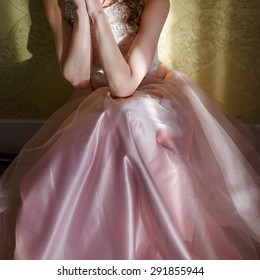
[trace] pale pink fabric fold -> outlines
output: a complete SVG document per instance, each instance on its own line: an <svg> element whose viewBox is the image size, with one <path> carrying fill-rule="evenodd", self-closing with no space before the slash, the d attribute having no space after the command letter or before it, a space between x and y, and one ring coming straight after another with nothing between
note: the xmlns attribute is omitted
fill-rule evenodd
<svg viewBox="0 0 260 280"><path fill-rule="evenodd" d="M9 218L9 230L6 224L6 217L13 211L13 224L16 224L16 238L15 259L253 259L257 259L256 244L260 242L260 189L260 180L257 174L259 157L244 130L238 130L200 90L193 82L182 73L171 71L164 80L154 79L152 83L141 86L132 97L125 99L115 99L111 98L107 87L99 88L87 97L82 97L70 102L54 115L24 149L2 180L1 199L1 228L7 227L8 237L13 229ZM17 221L15 217L15 206L11 210L10 201L20 192L21 204ZM5 236L7 251L12 254L10 245L13 241Z"/></svg>
<svg viewBox="0 0 260 280"><path fill-rule="evenodd" d="M256 259L260 241L260 160L254 145L255 137L236 120L231 120L184 74L171 70L164 79L154 78L160 63L156 54L146 78L130 99L112 99L98 58L97 46L93 36L94 67L92 73L92 82L97 89L88 96L79 97L69 102L56 112L27 144L0 180L0 258L31 259ZM126 7L116 2L105 10L116 40L123 55L127 53L136 34L127 28L124 20L127 14ZM73 23L73 11L70 6L68 17Z"/></svg>

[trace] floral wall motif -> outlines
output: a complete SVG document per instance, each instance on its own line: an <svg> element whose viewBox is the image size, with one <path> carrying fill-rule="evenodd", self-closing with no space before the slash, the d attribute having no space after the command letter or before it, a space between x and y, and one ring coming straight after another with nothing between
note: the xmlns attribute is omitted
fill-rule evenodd
<svg viewBox="0 0 260 280"><path fill-rule="evenodd" d="M193 78L206 93L215 98L236 116L249 122L260 123L260 0L171 0L171 11L160 41L159 52L161 60L168 64L173 65L175 69L186 73ZM36 0L0 0L0 119L45 119L69 98L72 89L65 80L61 77L56 60L51 32L46 20L42 1Z"/></svg>
<svg viewBox="0 0 260 280"><path fill-rule="evenodd" d="M60 75L55 55L52 35L45 17L43 5L43 1L35 0L0 0L0 8L1 12L0 23L0 119L45 119L66 101L72 89L64 80Z"/></svg>
<svg viewBox="0 0 260 280"><path fill-rule="evenodd" d="M162 60L171 62L175 69L186 73L194 79L206 93L212 96L225 106L231 113L246 121L260 123L260 7L260 0L171 0L171 12L168 20L161 40Z"/></svg>

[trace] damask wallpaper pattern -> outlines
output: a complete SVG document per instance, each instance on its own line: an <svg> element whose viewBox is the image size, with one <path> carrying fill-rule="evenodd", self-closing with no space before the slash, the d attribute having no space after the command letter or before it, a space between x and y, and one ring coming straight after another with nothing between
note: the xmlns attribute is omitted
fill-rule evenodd
<svg viewBox="0 0 260 280"><path fill-rule="evenodd" d="M186 73L190 76L199 84L202 89L215 98L236 116L246 121L260 123L260 5L260 0L172 0L171 11L161 42L162 56L166 61L171 62L175 69L179 70Z"/></svg>
<svg viewBox="0 0 260 280"><path fill-rule="evenodd" d="M0 11L1 15L0 20L0 119L45 119L54 111L66 101L69 95L72 90L60 75L54 51L52 35L45 17L43 5L43 1L37 0L0 0Z"/></svg>
<svg viewBox="0 0 260 280"><path fill-rule="evenodd" d="M186 73L194 79L204 91L215 98L236 116L249 122L260 123L260 0L171 0L171 11L161 38L159 48L160 57L163 62L173 65L175 69ZM66 81L60 75L55 57L52 36L45 18L42 0L0 0L0 119L43 119L47 117L67 100L72 90Z"/></svg>

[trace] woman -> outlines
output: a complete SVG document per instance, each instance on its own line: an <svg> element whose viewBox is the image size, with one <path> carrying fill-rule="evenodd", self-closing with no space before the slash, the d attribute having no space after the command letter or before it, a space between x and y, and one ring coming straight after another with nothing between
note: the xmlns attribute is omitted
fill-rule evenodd
<svg viewBox="0 0 260 280"><path fill-rule="evenodd" d="M54 34L57 55L63 75L78 90L85 95L75 98L58 111L23 149L2 179L1 185L2 197L2 248L12 256L12 247L15 259L256 259L260 235L259 217L260 180L255 170L259 158L251 144L215 106L188 77L181 73L167 70L159 63L156 52L158 40L169 10L169 0L126 1L70 0L45 0L47 16ZM21 206L16 218L17 205ZM13 246L14 231L16 242Z"/></svg>

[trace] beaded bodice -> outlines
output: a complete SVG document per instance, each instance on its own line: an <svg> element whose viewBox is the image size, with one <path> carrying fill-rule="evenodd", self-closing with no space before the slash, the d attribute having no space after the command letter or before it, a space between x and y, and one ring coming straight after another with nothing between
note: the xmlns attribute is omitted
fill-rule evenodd
<svg viewBox="0 0 260 280"><path fill-rule="evenodd" d="M129 50L138 31L139 30L130 27L125 23L128 15L128 7L122 3L115 2L104 8L103 9L106 14L111 27L112 32L120 50L125 57L128 51ZM92 82L93 82L99 86L107 84L101 65L98 53L97 43L96 42L94 28L91 24L92 47L93 59L93 63L91 75ZM65 4L65 15L68 21L73 25L74 19L74 9L71 0L64 0ZM157 54L156 54L153 62L148 72L152 74L158 67L159 64Z"/></svg>

